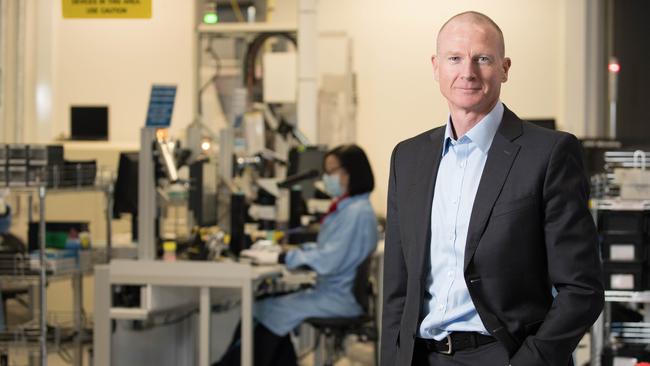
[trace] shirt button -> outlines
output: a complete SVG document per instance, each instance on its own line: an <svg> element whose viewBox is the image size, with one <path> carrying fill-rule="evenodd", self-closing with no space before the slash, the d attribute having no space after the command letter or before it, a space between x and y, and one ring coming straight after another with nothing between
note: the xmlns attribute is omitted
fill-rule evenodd
<svg viewBox="0 0 650 366"><path fill-rule="evenodd" d="M441 304L438 304L437 309L439 310L443 310L444 308L445 307Z"/></svg>
<svg viewBox="0 0 650 366"><path fill-rule="evenodd" d="M465 164L465 162L461 162L460 165L461 168L464 168Z"/></svg>
<svg viewBox="0 0 650 366"><path fill-rule="evenodd" d="M454 273L453 271L448 271L448 273L447 273L450 278L453 277Z"/></svg>

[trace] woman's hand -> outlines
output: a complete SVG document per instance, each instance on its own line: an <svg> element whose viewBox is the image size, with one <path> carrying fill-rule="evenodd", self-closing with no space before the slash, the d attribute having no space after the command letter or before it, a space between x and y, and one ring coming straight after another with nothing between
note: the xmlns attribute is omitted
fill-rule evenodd
<svg viewBox="0 0 650 366"><path fill-rule="evenodd" d="M240 255L242 257L251 258L254 264L277 264L278 262L279 252L275 252L264 250L252 249L241 250Z"/></svg>

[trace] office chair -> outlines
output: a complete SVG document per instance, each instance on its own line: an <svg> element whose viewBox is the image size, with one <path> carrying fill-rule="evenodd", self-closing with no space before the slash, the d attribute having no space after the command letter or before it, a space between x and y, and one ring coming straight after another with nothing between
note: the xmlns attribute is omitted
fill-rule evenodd
<svg viewBox="0 0 650 366"><path fill-rule="evenodd" d="M344 353L344 347L343 342L347 335L357 335L362 342L372 341L373 345L373 350L374 364L378 365L378 334L374 317L374 290L370 278L370 266L373 254L371 253L357 269L355 277L353 292L356 300L363 309L363 314L357 317L311 318L306 319L306 322L315 328L317 345L316 350L324 353L325 359L323 366L333 366L334 362ZM317 362L314 366L321 366Z"/></svg>

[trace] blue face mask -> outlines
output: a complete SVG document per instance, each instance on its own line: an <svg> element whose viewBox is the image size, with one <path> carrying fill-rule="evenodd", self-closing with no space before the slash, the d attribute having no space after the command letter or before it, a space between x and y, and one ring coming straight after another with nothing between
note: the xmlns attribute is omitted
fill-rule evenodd
<svg viewBox="0 0 650 366"><path fill-rule="evenodd" d="M340 178L338 174L332 175L324 174L322 178L325 188L326 192L333 198L337 198L343 195L342 188L340 182Z"/></svg>

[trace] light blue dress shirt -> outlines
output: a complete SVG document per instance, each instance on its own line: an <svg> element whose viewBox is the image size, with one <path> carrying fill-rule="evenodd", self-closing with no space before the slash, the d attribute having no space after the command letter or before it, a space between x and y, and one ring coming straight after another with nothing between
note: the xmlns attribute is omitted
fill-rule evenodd
<svg viewBox="0 0 650 366"><path fill-rule="evenodd" d="M426 282L425 300L422 310L423 319L419 328L419 337L441 340L451 332L460 331L471 331L489 335L478 314L466 286L463 270L465 249L470 218L476 194L491 144L502 119L504 108L499 100L494 108L476 125L458 140L454 139L450 116L447 122L442 155L436 180L434 195L432 203L430 257L431 269Z"/></svg>
<svg viewBox="0 0 650 366"><path fill-rule="evenodd" d="M270 298L254 303L254 318L278 336L284 336L307 318L314 317L352 317L361 315L362 311L353 294L353 287L357 268L376 248L378 237L376 216L369 200L369 194L361 194L346 198L339 202L336 210L328 215L323 222L315 245L306 245L303 249L288 251L284 263L290 270L305 265L317 272L317 281L314 288L279 297Z"/></svg>

